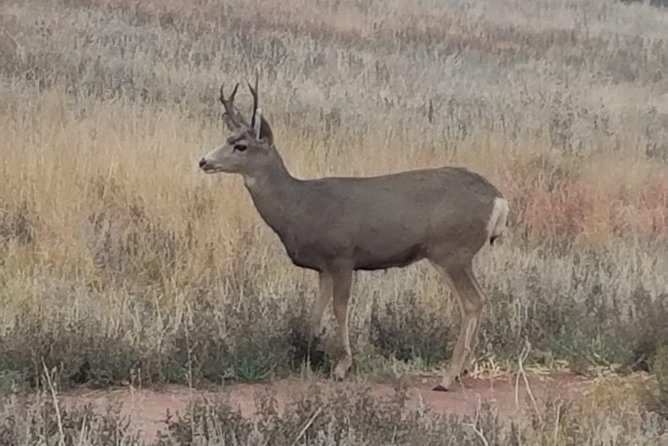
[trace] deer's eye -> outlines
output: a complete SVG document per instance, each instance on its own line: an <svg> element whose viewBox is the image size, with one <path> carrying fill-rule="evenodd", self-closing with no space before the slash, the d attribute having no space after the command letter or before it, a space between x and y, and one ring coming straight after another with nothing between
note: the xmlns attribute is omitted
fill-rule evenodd
<svg viewBox="0 0 668 446"><path fill-rule="evenodd" d="M247 146L243 144L235 144L233 149L236 151L242 152L246 150L247 148Z"/></svg>

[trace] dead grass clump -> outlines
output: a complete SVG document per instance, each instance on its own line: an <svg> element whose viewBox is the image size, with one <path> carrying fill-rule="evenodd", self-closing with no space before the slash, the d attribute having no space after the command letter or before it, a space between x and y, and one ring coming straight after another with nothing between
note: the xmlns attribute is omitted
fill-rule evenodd
<svg viewBox="0 0 668 446"><path fill-rule="evenodd" d="M658 406L659 412L668 419L668 343L665 343L660 346L656 354L653 367L653 370L657 380L659 389Z"/></svg>
<svg viewBox="0 0 668 446"><path fill-rule="evenodd" d="M44 364L58 371L54 378L62 384L113 385L130 382L153 383L173 382L200 385L209 382L219 383L226 379L259 380L278 372L290 370L293 365L289 360L291 349L286 332L279 331L275 325L263 323L236 313L223 318L214 316L205 311L200 311L187 323L182 324L174 334L168 335L157 345L142 339L139 333L124 334L122 329L116 329L103 320L83 319L66 322L58 319L48 321L42 316L25 312L12 330L5 333L0 343L0 366L7 371L14 371L13 380L32 386L37 385ZM228 310L237 311L232 306Z"/></svg>
<svg viewBox="0 0 668 446"><path fill-rule="evenodd" d="M90 404L66 408L46 392L42 392L32 397L3 397L0 401L0 444L7 445L40 444L65 446L84 445L133 445L140 444L140 435L129 428L130 420L120 414L119 409L109 406L101 413Z"/></svg>
<svg viewBox="0 0 668 446"><path fill-rule="evenodd" d="M585 396L593 406L551 398L509 420L503 421L491 403L480 402L473 413L462 416L445 416L410 402L405 387L398 386L388 395L377 397L371 388L363 385L350 385L332 392L314 383L284 405L269 391L255 395L255 411L252 417L245 417L224 397L192 401L182 413L168 414L156 438L140 437L141 424L121 414L120 406L101 405L74 406L62 404L55 388L51 387L31 397L12 395L0 399L0 443L5 444L28 444L101 445L154 444L158 446L203 444L282 445L305 444L362 446L391 444L404 445L488 445L511 446L522 444L540 444L561 445L584 444L602 446L610 444L660 444L667 422L656 415L639 410L620 412L614 401L605 401L605 395Z"/></svg>
<svg viewBox="0 0 668 446"><path fill-rule="evenodd" d="M650 371L652 367L652 363L657 353L668 340L668 307L667 296L663 295L653 299L646 290L639 288L630 296L633 303L631 316L623 336L626 346L622 350L630 351L625 363L635 369Z"/></svg>
<svg viewBox="0 0 668 446"><path fill-rule="evenodd" d="M258 395L257 412L252 420L243 417L224 400L194 402L182 415L167 417L165 431L160 433L159 445L183 445L195 442L216 443L293 445L297 444L378 445L382 444L467 445L493 444L500 446L523 444L545 444L562 445L577 444L606 445L612 437L621 444L636 444L643 441L657 441L666 424L650 414L632 414L627 416L641 419L636 426L626 423L630 419L617 416L612 408L584 413L582 408L557 399L550 399L536 407L536 411L526 414L530 422L525 423L514 420L504 424L490 404L482 402L473 414L459 417L438 415L427 408L409 406L405 389L398 387L394 393L384 398L374 397L369 388L352 386L334 394L313 386L294 402L281 409L272 394Z"/></svg>
<svg viewBox="0 0 668 446"><path fill-rule="evenodd" d="M531 359L543 362L546 357L567 359L573 371L582 372L593 366L623 365L628 370L649 370L652 358L661 342L668 334L668 310L664 296L653 297L641 287L629 290L628 294L613 296L604 294L605 283L582 282L570 295L562 290L545 287L541 280L542 274L536 269L525 270L527 277L526 304L521 304L516 296L506 294L494 288L488 292L491 305L481 333L481 354L499 357L514 357L520 353L528 339L532 347ZM597 257L598 267L607 269L605 257ZM575 261L592 261L593 257L587 256ZM573 281L581 281L576 276Z"/></svg>
<svg viewBox="0 0 668 446"><path fill-rule="evenodd" d="M90 211L88 218L90 238L88 242L93 262L97 268L114 276L131 277L143 277L146 283L153 283L163 280L175 271L177 259L183 258L189 241L194 237L191 232L179 233L165 228L158 222L147 215L142 197L125 193L124 189L112 182L104 184L97 180L91 189L97 196L89 201L96 207Z"/></svg>
<svg viewBox="0 0 668 446"><path fill-rule="evenodd" d="M440 301L430 300L426 302L413 291L408 291L394 302L383 302L375 301L371 313L369 323L369 336L371 344L377 352L387 357L393 357L401 361L409 361L418 359L428 366L440 363L449 357L451 344L454 340L452 333L453 327L443 323L445 311L445 298Z"/></svg>
<svg viewBox="0 0 668 446"><path fill-rule="evenodd" d="M416 410L409 407L405 390L400 389L388 398L380 399L374 396L368 387L351 387L334 394L313 386L295 401L280 411L277 400L270 394L258 395L258 410L253 420L244 419L223 400L195 402L185 413L166 420L166 431L160 433L159 445L172 445L191 444L195 441L221 443L290 445L295 444L331 444L350 445L373 444L445 444L449 441L464 445L478 444L479 439L474 431L466 426L473 418L466 417L462 420L442 419L426 410ZM498 419L489 407L485 407L475 422L476 428L484 429L486 437L497 439L498 444L507 444L512 433L504 432Z"/></svg>
<svg viewBox="0 0 668 446"><path fill-rule="evenodd" d="M272 375L285 373L292 370L295 365L291 361L293 347L290 343L288 322L295 317L290 311L281 309L278 299L261 300L248 289L222 308L212 305L210 301L205 300L190 307L185 320L172 340L175 350L166 356L167 360L175 359L180 369L190 374L195 384L204 379L210 382L220 382L229 378L250 381L257 381Z"/></svg>
<svg viewBox="0 0 668 446"><path fill-rule="evenodd" d="M33 206L23 200L19 207L12 209L7 208L3 209L0 201L0 247L8 243L15 242L22 245L30 245L35 243L36 234L39 223L39 217L35 215Z"/></svg>
<svg viewBox="0 0 668 446"><path fill-rule="evenodd" d="M338 354L335 328L313 343L309 338L305 297L282 296L266 297L256 288L239 287L233 299L216 300L216 295L194 288L187 289L190 301L180 310L162 306L159 294L136 295L126 306L132 317L121 321L96 313L66 316L56 313L49 316L30 308L18 314L15 323L0 337L0 367L34 386L40 374L42 362L57 370L59 381L66 384L116 384L124 382L162 383L173 382L200 385L232 379L255 381L299 370L306 359L317 372L326 373ZM500 360L517 356L528 340L532 345L530 360L543 361L548 357L567 359L575 371L584 372L590 367L622 364L633 370L648 370L661 339L665 339L668 315L663 298L654 299L641 289L627 296L606 297L599 286L587 285L572 296L546 287L534 275L525 297L530 304L522 304L517 297L490 289L490 308L484 321L478 354ZM390 304L374 303L365 325L370 327L352 339L355 351L378 355L428 366L442 366L449 357L452 330L457 330L458 317L448 318L447 300L422 302L409 292ZM358 365L365 370L364 355L360 355ZM181 314L176 321L171 313Z"/></svg>
<svg viewBox="0 0 668 446"><path fill-rule="evenodd" d="M83 384L108 385L130 380L141 372L143 366L150 370L149 358L150 352L141 352L123 333L103 324L98 320L85 319L69 321L47 317L27 309L19 315L13 329L6 331L0 341L6 369L19 372L22 380L30 386L37 386L43 371L43 364L56 370L58 381L68 384Z"/></svg>

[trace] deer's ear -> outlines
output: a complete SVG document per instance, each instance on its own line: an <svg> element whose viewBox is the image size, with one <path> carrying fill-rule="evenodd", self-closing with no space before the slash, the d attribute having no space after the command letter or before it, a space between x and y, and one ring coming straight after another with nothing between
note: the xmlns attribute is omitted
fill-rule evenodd
<svg viewBox="0 0 668 446"><path fill-rule="evenodd" d="M270 145L273 145L273 133L269 124L267 120L262 116L260 116L259 135L259 139L260 139L266 142Z"/></svg>
<svg viewBox="0 0 668 446"><path fill-rule="evenodd" d="M260 108L255 111L253 118L254 124L253 132L256 139L261 140L268 143L269 145L273 145L273 133L270 126L268 122L264 117Z"/></svg>
<svg viewBox="0 0 668 446"><path fill-rule="evenodd" d="M253 127L254 134L256 139L261 139L262 116L262 113L261 108L257 108L254 112L252 120L254 128Z"/></svg>

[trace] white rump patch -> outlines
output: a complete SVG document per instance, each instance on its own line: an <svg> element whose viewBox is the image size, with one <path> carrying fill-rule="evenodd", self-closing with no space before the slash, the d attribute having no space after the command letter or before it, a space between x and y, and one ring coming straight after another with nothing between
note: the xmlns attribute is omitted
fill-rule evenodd
<svg viewBox="0 0 668 446"><path fill-rule="evenodd" d="M498 196L494 201L492 211L487 226L488 238L492 241L497 238L502 236L506 228L509 211L509 205L507 200Z"/></svg>

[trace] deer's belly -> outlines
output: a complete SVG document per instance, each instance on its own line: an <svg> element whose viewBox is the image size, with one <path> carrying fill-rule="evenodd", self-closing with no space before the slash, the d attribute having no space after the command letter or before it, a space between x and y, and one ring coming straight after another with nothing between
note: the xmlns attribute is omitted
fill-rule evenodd
<svg viewBox="0 0 668 446"><path fill-rule="evenodd" d="M380 250L370 250L362 248L357 248L354 257L355 270L377 270L398 267L403 267L420 260L426 258L426 253L421 245L412 245L406 247L388 246L384 249ZM387 243L391 246L391 241Z"/></svg>

